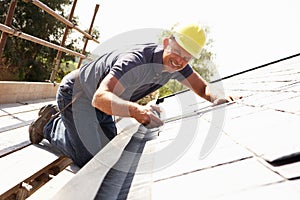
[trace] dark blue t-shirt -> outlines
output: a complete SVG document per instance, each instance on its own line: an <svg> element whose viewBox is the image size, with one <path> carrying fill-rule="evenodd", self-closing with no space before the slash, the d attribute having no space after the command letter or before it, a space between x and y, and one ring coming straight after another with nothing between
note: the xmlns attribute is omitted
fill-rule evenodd
<svg viewBox="0 0 300 200"><path fill-rule="evenodd" d="M122 49L112 51L104 54L94 61L80 68L79 78L83 89L89 98L92 98L94 93L102 80L109 73L116 77L124 87L125 91L119 96L124 99L132 101L136 101L157 90L165 84L171 79L175 79L181 81L191 75L193 71L190 65L188 65L180 71L174 73L162 72L163 66L162 62L163 48L156 44L152 43L148 44L136 45Z"/></svg>

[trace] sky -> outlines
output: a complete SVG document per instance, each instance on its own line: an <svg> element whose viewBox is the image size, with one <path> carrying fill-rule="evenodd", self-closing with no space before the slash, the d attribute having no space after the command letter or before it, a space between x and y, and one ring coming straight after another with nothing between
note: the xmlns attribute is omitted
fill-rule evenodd
<svg viewBox="0 0 300 200"><path fill-rule="evenodd" d="M98 2L100 6L95 23L95 27L99 30L101 35L99 39L101 43L116 35L137 29L152 28L168 29L178 22L182 24L192 22L196 22L210 27L210 37L214 40L213 47L213 51L215 54L215 62L218 67L218 71L221 76L225 76L282 58L295 54L300 53L300 1L298 0L186 0L182 1L166 0L128 0L124 1L120 0L78 0L75 15L79 17L79 27L83 29L88 29L91 21L95 6ZM92 42L88 45L88 51L92 51L99 45Z"/></svg>

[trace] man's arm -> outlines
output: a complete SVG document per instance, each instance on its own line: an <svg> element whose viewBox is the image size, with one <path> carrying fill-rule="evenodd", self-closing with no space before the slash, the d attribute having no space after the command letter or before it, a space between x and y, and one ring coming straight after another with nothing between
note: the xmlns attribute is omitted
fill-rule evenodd
<svg viewBox="0 0 300 200"><path fill-rule="evenodd" d="M107 114L125 117L132 117L142 124L146 124L150 127L157 127L163 125L163 122L157 117L153 113L151 107L142 106L136 103L124 100L118 96L124 91L123 85L119 82L117 78L110 74L108 74L103 80L100 84L99 88L96 91L93 97L92 104L93 106Z"/></svg>
<svg viewBox="0 0 300 200"><path fill-rule="evenodd" d="M232 100L236 99L230 96L226 98L221 96L220 96L212 91L209 90L208 84L199 74L194 71L192 74L182 81L180 82L184 85L193 91L198 95L206 100L218 105L219 104L226 103L230 101L234 101Z"/></svg>
<svg viewBox="0 0 300 200"><path fill-rule="evenodd" d="M181 83L193 91L198 95L203 98L213 103L218 97L214 95L209 91L207 82L198 74L199 73L194 72L193 73L181 82Z"/></svg>

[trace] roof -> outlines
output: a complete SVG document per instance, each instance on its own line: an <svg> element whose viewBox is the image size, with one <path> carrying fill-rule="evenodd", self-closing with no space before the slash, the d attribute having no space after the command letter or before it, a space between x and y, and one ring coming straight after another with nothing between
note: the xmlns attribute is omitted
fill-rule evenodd
<svg viewBox="0 0 300 200"><path fill-rule="evenodd" d="M49 197L69 199L87 199L94 198L97 191L109 199L210 199L214 200L225 199L259 199L266 198L291 200L300 198L300 146L299 142L300 118L300 57L296 56L233 76L222 81L225 93L245 96L242 100L215 107L187 91L165 98L160 105L163 112L160 117L165 120L165 125L158 129L149 130L129 119L123 118L118 123L119 133L117 137L105 147L84 167L79 172L75 172L63 181L59 177L55 188L51 193L48 186L52 180L32 195L30 199L36 199ZM1 105L1 140L0 148L4 151L16 144L28 143L27 128L29 118L24 116L35 116L41 103L34 102L27 105ZM0 162L8 158L17 152L0 157ZM26 126L15 129L11 128L21 123ZM0 178L7 172L7 169L1 169ZM11 142L11 136L18 138L16 142ZM31 106L31 110L27 112L21 110ZM220 86L220 81L212 84ZM13 174L14 170L8 173Z"/></svg>

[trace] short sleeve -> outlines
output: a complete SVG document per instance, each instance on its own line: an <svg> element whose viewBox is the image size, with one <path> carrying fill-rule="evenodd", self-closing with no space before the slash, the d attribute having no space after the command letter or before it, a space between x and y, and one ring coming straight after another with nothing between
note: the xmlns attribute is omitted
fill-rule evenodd
<svg viewBox="0 0 300 200"><path fill-rule="evenodd" d="M143 77L142 72L142 71L137 69L144 64L142 57L133 53L129 53L119 57L118 59L112 67L110 73L111 74L117 78L122 84L124 87L140 82L141 77Z"/></svg>
<svg viewBox="0 0 300 200"><path fill-rule="evenodd" d="M177 81L182 81L186 78L190 76L193 72L193 69L192 68L189 64L186 66L181 70L175 73L174 74L172 77L174 79L179 80Z"/></svg>

